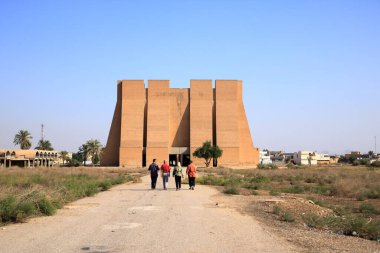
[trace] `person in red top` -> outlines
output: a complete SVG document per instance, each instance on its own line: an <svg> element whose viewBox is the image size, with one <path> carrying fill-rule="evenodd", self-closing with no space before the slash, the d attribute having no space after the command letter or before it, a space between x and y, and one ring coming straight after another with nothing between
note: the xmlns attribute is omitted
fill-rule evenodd
<svg viewBox="0 0 380 253"><path fill-rule="evenodd" d="M161 166L162 175L163 181L163 186L164 190L167 190L169 177L170 177L170 167L166 162L166 160L164 160L164 162Z"/></svg>
<svg viewBox="0 0 380 253"><path fill-rule="evenodd" d="M194 190L195 185L196 171L196 166L192 163L191 159L190 162L186 170L186 174L188 175L189 183L189 189Z"/></svg>

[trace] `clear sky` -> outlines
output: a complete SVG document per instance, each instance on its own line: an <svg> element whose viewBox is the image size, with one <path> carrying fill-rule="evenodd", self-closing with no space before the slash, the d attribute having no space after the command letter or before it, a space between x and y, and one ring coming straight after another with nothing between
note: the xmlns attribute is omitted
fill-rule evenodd
<svg viewBox="0 0 380 253"><path fill-rule="evenodd" d="M13 148L13 136L21 129L29 130L33 136L33 148L40 138L40 124L45 124L45 136L57 150L77 151L78 147L88 139L95 138L106 144L116 99L116 81L120 79L169 79L172 87L189 87L189 79L243 79L244 103L254 143L257 147L290 152L301 150L310 150L339 153L355 150L366 152L374 149L374 136L377 136L380 151L380 0L274 1L233 0L164 1L31 1L1 0L0 8L0 148Z"/></svg>

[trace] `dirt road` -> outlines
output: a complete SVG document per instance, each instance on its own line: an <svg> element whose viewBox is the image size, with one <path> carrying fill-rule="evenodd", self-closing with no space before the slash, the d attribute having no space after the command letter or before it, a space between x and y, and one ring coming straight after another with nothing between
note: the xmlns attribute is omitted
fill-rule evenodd
<svg viewBox="0 0 380 253"><path fill-rule="evenodd" d="M295 248L282 239L270 234L261 228L252 217L244 216L237 212L226 208L212 201L212 196L219 193L213 188L205 186L197 186L193 192L185 184L180 192L175 190L173 177L171 178L168 192L163 190L160 177L157 190L150 190L150 178L144 177L142 183L117 186L106 192L74 202L58 212L55 216L31 219L26 224L17 224L0 228L0 252L50 252L93 252L195 252L295 252Z"/></svg>

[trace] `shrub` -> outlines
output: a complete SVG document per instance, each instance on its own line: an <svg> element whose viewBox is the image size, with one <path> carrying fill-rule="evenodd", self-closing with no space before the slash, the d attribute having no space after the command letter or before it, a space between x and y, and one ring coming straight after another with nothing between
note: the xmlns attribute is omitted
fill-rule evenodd
<svg viewBox="0 0 380 253"><path fill-rule="evenodd" d="M124 175L119 174L117 177L113 178L109 181L111 185L115 185L124 183L126 181L133 181L133 179L129 174L126 178Z"/></svg>
<svg viewBox="0 0 380 253"><path fill-rule="evenodd" d="M78 167L82 165L82 163L78 160L74 158L67 161L69 162L66 164L66 166L71 167Z"/></svg>
<svg viewBox="0 0 380 253"><path fill-rule="evenodd" d="M292 214L288 212L283 212L285 213L282 213L280 217L281 219L282 220L288 222L294 222L295 220Z"/></svg>
<svg viewBox="0 0 380 253"><path fill-rule="evenodd" d="M274 206L273 207L273 213L279 216L279 217L281 221L292 222L295 220L292 214L288 212L283 211L281 207L277 205L276 205Z"/></svg>
<svg viewBox="0 0 380 253"><path fill-rule="evenodd" d="M379 212L376 208L376 207L370 204L361 204L359 208L359 211L362 213L367 214L365 215L379 214Z"/></svg>
<svg viewBox="0 0 380 253"><path fill-rule="evenodd" d="M273 206L273 213L277 215L281 215L280 214L282 211L281 207L278 206L278 205L274 205L276 206Z"/></svg>
<svg viewBox="0 0 380 253"><path fill-rule="evenodd" d="M308 227L319 228L326 228L330 229L339 234L350 235L356 234L360 237L373 240L377 240L380 236L380 221L373 222L369 222L365 219L361 217L356 217L351 215L345 216L339 216L331 215L324 217L319 216L314 214L307 214L302 217L305 223Z"/></svg>
<svg viewBox="0 0 380 253"><path fill-rule="evenodd" d="M271 196L279 196L280 194L280 192L279 191L275 189L271 189L269 193Z"/></svg>
<svg viewBox="0 0 380 253"><path fill-rule="evenodd" d="M371 163L370 166L373 167L380 167L380 161L375 161Z"/></svg>
<svg viewBox="0 0 380 253"><path fill-rule="evenodd" d="M257 190L252 190L251 193L253 195L257 195L255 196L260 195L259 192L255 191Z"/></svg>
<svg viewBox="0 0 380 253"><path fill-rule="evenodd" d="M367 198L370 199L379 199L380 197L380 187L378 186L379 187L375 187L370 189L365 193Z"/></svg>
<svg viewBox="0 0 380 253"><path fill-rule="evenodd" d="M266 183L271 181L270 178L266 177L262 175L256 174L258 175L256 175L249 181L256 183Z"/></svg>
<svg viewBox="0 0 380 253"><path fill-rule="evenodd" d="M235 186L229 185L228 187L227 184L224 188L223 192L226 194L237 195L239 194L239 191L237 187Z"/></svg>
<svg viewBox="0 0 380 253"><path fill-rule="evenodd" d="M282 192L297 194L300 194L305 192L305 187L298 185L294 185L289 188L282 189Z"/></svg>
<svg viewBox="0 0 380 253"><path fill-rule="evenodd" d="M238 179L234 178L231 178L227 180L226 183L224 187L224 191L222 191L226 194L238 195L239 193L239 183L240 183Z"/></svg>
<svg viewBox="0 0 380 253"><path fill-rule="evenodd" d="M360 201L364 201L366 198L365 194L362 193L356 196L356 200Z"/></svg>
<svg viewBox="0 0 380 253"><path fill-rule="evenodd" d="M258 169L269 170L273 170L278 169L277 165L273 164L258 164L257 167Z"/></svg>
<svg viewBox="0 0 380 253"><path fill-rule="evenodd" d="M3 223L12 221L14 222L18 221L17 216L17 211L16 211L18 203L17 204L16 198L12 196L9 196L5 198L0 200L0 212L1 220Z"/></svg>
<svg viewBox="0 0 380 253"><path fill-rule="evenodd" d="M225 184L225 178L223 177L217 177L214 175L210 174L205 176L204 176L197 179L197 182L200 184L205 185L209 185L224 186Z"/></svg>
<svg viewBox="0 0 380 253"><path fill-rule="evenodd" d="M36 204L38 209L41 214L51 216L49 215L53 215L55 213L56 209L50 200L45 197L42 197Z"/></svg>
<svg viewBox="0 0 380 253"><path fill-rule="evenodd" d="M101 182L99 185L99 186L101 190L102 191L106 191L111 188L112 184L110 181L103 181L105 182Z"/></svg>

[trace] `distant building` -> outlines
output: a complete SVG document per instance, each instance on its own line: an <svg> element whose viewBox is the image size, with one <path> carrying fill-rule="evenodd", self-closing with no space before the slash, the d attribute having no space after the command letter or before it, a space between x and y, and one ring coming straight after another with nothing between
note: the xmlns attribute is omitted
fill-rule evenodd
<svg viewBox="0 0 380 253"><path fill-rule="evenodd" d="M10 149L0 149L0 167L10 167L14 166L23 167L51 167L54 165L58 164L58 151L34 150Z"/></svg>
<svg viewBox="0 0 380 253"><path fill-rule="evenodd" d="M270 164L272 163L271 158L268 151L259 151L259 163L262 164Z"/></svg>
<svg viewBox="0 0 380 253"><path fill-rule="evenodd" d="M331 159L330 160L330 155L326 154L314 153L315 155L315 159L317 160L317 164L320 165L327 165L331 163L330 161Z"/></svg>
<svg viewBox="0 0 380 253"><path fill-rule="evenodd" d="M315 152L309 151L301 151L294 153L293 159L296 164L301 165L316 165L318 164Z"/></svg>
<svg viewBox="0 0 380 253"><path fill-rule="evenodd" d="M283 154L285 158L285 162L288 162L286 163L293 161L294 163L294 153L285 153Z"/></svg>
<svg viewBox="0 0 380 253"><path fill-rule="evenodd" d="M353 151L349 154L345 154L345 158L348 159L351 157L353 157L357 159L357 158L361 157L361 152L357 151Z"/></svg>
<svg viewBox="0 0 380 253"><path fill-rule="evenodd" d="M283 151L271 151L269 152L270 156L270 157L272 161L272 163L281 162L285 162L285 157Z"/></svg>
<svg viewBox="0 0 380 253"><path fill-rule="evenodd" d="M340 156L335 156L337 155L333 156L330 156L330 164L337 164L340 158Z"/></svg>
<svg viewBox="0 0 380 253"><path fill-rule="evenodd" d="M328 154L319 153L310 151L301 151L294 153L293 159L296 164L303 165L325 165L334 164L338 163L338 161L340 157L338 156L331 156Z"/></svg>

